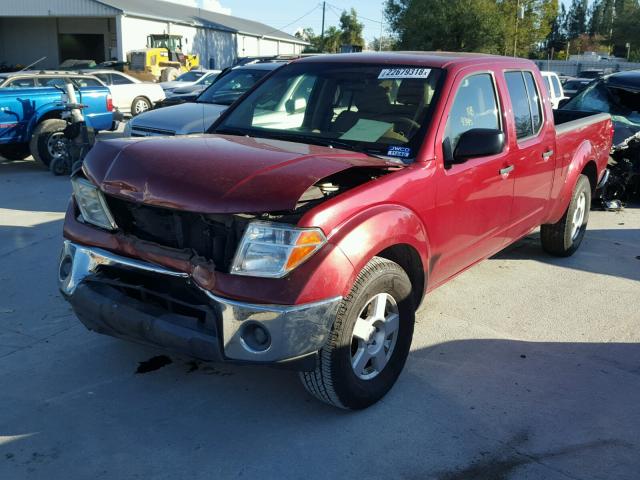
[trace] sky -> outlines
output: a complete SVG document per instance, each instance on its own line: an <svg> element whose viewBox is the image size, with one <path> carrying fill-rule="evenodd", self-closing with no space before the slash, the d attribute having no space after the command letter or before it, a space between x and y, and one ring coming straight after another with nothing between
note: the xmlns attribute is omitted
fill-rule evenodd
<svg viewBox="0 0 640 480"><path fill-rule="evenodd" d="M174 2L220 12L260 22L292 34L300 28L311 27L317 35L321 33L322 14L321 1L311 0L173 0ZM363 36L367 42L380 35L381 18L384 0L331 0L327 2L325 17L325 28L332 26L338 26L340 11L355 8L364 26Z"/></svg>

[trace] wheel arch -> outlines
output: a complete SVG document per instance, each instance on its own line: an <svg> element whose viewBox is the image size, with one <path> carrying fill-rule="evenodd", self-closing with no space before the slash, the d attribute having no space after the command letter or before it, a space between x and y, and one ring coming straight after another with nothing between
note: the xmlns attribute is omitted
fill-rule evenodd
<svg viewBox="0 0 640 480"><path fill-rule="evenodd" d="M395 244L379 252L375 255L392 261L398 264L405 271L411 282L414 300L414 304L417 308L421 303L425 293L426 287L426 275L424 266L417 250L412 246L408 244Z"/></svg>
<svg viewBox="0 0 640 480"><path fill-rule="evenodd" d="M566 171L564 179L559 179L562 183L556 195L554 195L553 207L550 212L544 223L554 223L560 220L560 219L568 207L572 197L573 191L580 175L585 174L589 180L593 194L597 185L598 171L595 159L597 155L593 145L589 140L583 140L575 151Z"/></svg>
<svg viewBox="0 0 640 480"><path fill-rule="evenodd" d="M337 234L333 236L330 241L339 247L353 266L353 275L344 291L349 291L360 272L371 259L377 256L396 262L404 269L412 283L416 307L420 304L426 290L427 282L427 269L429 254L429 242L426 228L415 212L403 206L395 205L378 205L359 214L340 227Z"/></svg>

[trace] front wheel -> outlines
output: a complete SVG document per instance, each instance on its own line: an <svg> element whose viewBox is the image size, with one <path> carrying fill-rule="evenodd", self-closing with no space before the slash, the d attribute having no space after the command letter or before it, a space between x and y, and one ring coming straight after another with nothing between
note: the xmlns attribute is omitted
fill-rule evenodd
<svg viewBox="0 0 640 480"><path fill-rule="evenodd" d="M38 124L34 130L30 142L30 151L35 160L42 162L48 168L53 158L64 156L68 154L68 149L69 141L64 135L63 131L68 125L67 121L60 119L47 119Z"/></svg>
<svg viewBox="0 0 640 480"><path fill-rule="evenodd" d="M314 371L300 373L301 382L309 392L323 402L345 409L363 409L380 400L392 387L402 371L410 348L414 327L415 309L411 283L405 271L397 263L375 256L363 269L349 294L341 303L327 343L320 351L318 365Z"/></svg>
<svg viewBox="0 0 640 480"><path fill-rule="evenodd" d="M587 226L591 201L591 186L588 178L584 175L580 175L576 183L570 203L562 218L556 224L547 224L541 226L541 241L543 249L548 253L557 256L566 257L572 255L577 250L581 243L585 234Z"/></svg>

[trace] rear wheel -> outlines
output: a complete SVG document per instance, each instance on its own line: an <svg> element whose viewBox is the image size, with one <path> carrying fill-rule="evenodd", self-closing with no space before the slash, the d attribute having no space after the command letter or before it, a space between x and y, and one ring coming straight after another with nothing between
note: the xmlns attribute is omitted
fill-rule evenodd
<svg viewBox="0 0 640 480"><path fill-rule="evenodd" d="M321 401L341 408L352 409L366 408L381 399L392 387L401 373L408 355L413 333L415 312L411 283L405 271L397 263L375 256L363 269L349 294L341 304L327 343L320 352L318 365L314 371L300 373L301 382L309 392Z"/></svg>
<svg viewBox="0 0 640 480"><path fill-rule="evenodd" d="M56 119L47 119L38 124L34 130L32 136L30 143L30 151L34 158L48 167L53 158L66 155L69 141L64 135L63 132L67 125L66 120Z"/></svg>
<svg viewBox="0 0 640 480"><path fill-rule="evenodd" d="M131 116L135 116L148 110L152 108L151 102L147 98L143 97L136 97L133 101L131 107Z"/></svg>
<svg viewBox="0 0 640 480"><path fill-rule="evenodd" d="M547 224L541 226L541 240L543 249L552 255L565 257L573 254L579 247L583 239L587 226L591 201L591 186L588 178L584 175L580 175L576 183L570 203L562 218L556 224Z"/></svg>
<svg viewBox="0 0 640 480"><path fill-rule="evenodd" d="M3 157L8 160L20 160L24 159L30 155L29 147L29 143L16 143L14 144L10 144L0 145L0 157Z"/></svg>

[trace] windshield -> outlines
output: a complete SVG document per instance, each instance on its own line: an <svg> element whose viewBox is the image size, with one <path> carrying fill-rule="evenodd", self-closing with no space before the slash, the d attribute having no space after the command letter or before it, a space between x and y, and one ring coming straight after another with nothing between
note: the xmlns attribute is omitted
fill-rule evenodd
<svg viewBox="0 0 640 480"><path fill-rule="evenodd" d="M441 70L410 66L401 66L329 63L300 63L288 65L277 72L258 87L221 122L215 132L247 135L265 138L275 138L351 149L402 158L405 162L416 156L423 135L417 135L427 124L441 76Z"/></svg>
<svg viewBox="0 0 640 480"><path fill-rule="evenodd" d="M202 77L205 73L206 72L196 71L190 71L181 75L176 78L177 81L192 82L197 80Z"/></svg>
<svg viewBox="0 0 640 480"><path fill-rule="evenodd" d="M240 69L231 71L220 78L208 88L198 97L197 102L202 103L211 103L225 105L230 105L252 87L259 80L271 71L270 70L250 69Z"/></svg>

